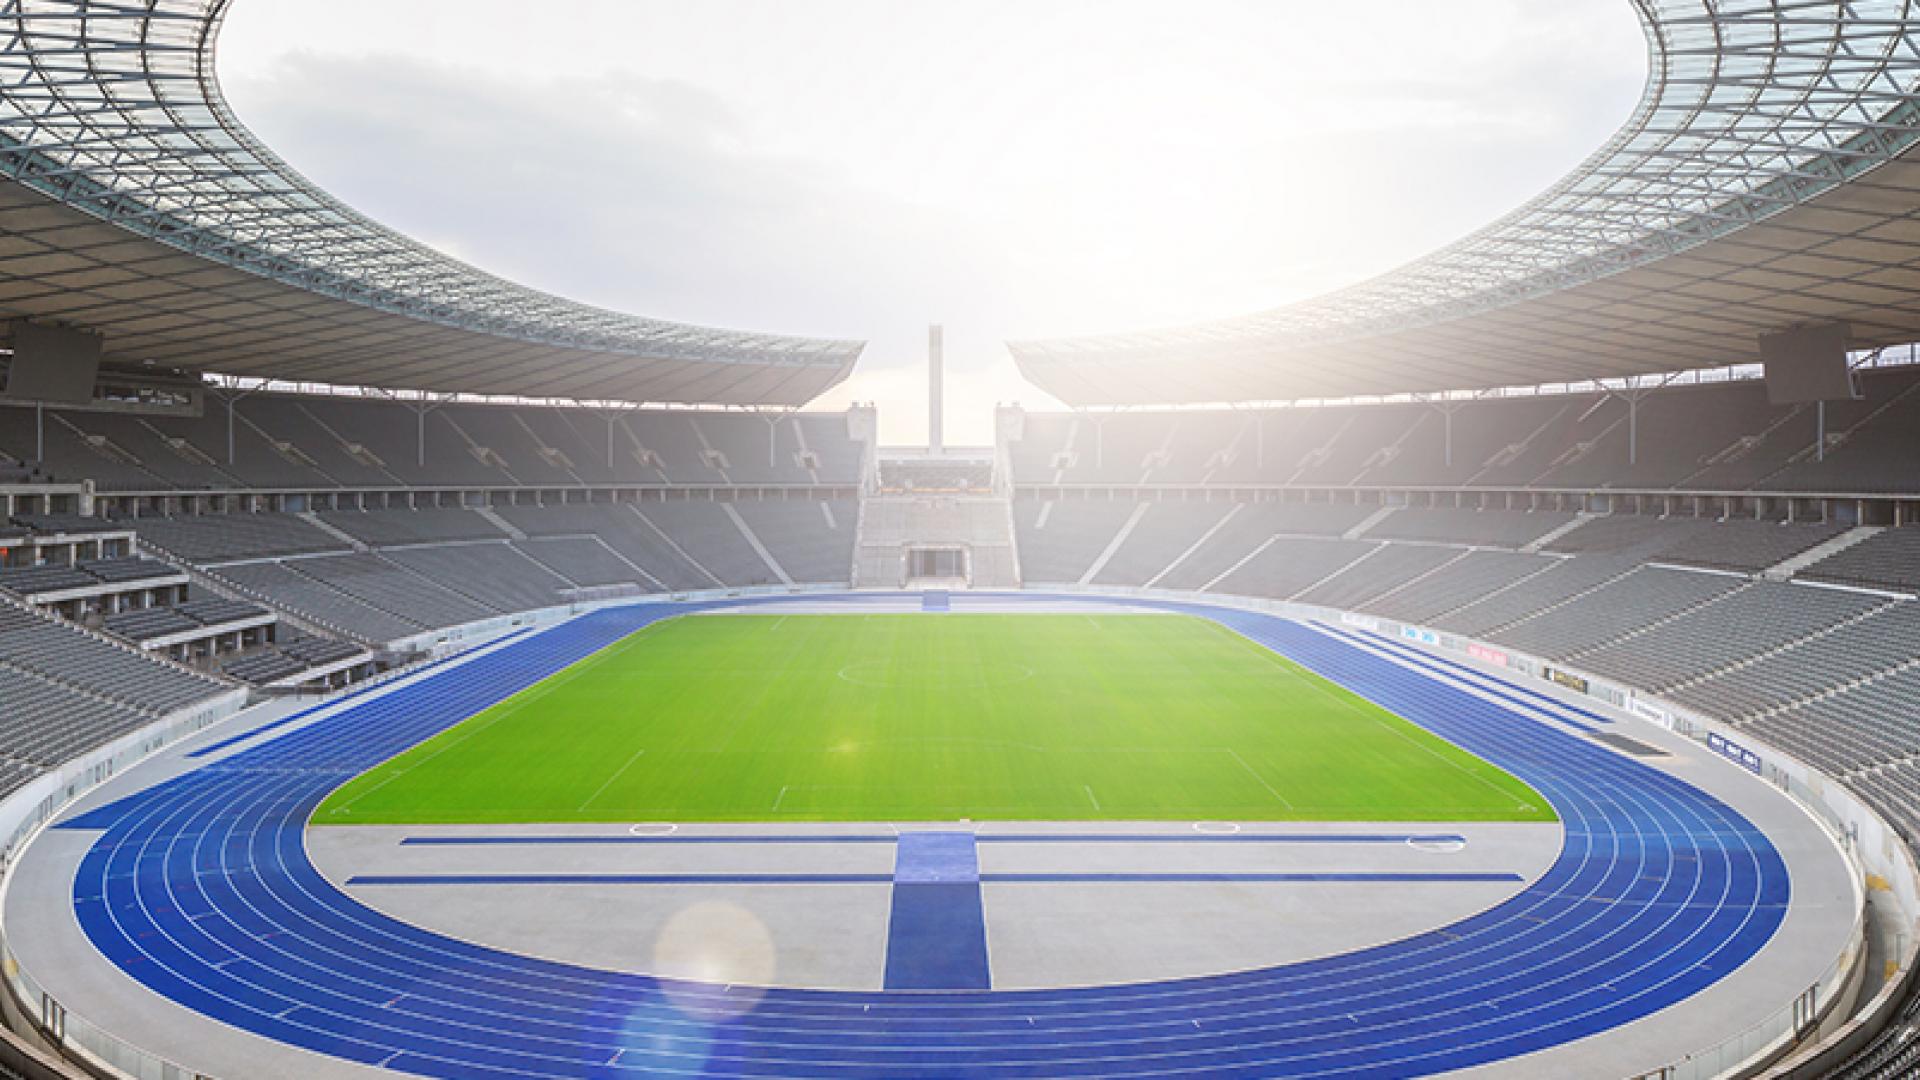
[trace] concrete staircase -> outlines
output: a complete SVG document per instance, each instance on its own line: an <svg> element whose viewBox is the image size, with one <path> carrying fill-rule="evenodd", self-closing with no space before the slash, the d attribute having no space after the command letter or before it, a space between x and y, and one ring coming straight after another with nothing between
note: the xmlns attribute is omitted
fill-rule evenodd
<svg viewBox="0 0 1920 1080"><path fill-rule="evenodd" d="M1862 526L1851 529L1844 533L1763 571L1760 576L1768 581L1785 581L1817 563L1859 544L1884 531L1881 527Z"/></svg>

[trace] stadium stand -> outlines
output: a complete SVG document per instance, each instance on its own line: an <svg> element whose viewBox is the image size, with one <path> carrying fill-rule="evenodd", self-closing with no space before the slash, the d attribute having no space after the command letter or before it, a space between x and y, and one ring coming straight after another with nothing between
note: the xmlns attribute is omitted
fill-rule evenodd
<svg viewBox="0 0 1920 1080"><path fill-rule="evenodd" d="M390 558L372 553L298 559L281 564L294 572L370 605L391 612L419 625L431 628L446 627L488 618L500 612L460 592L443 587L422 574L409 572ZM395 558L405 552L393 552Z"/></svg>
<svg viewBox="0 0 1920 1080"><path fill-rule="evenodd" d="M1859 371L1860 400L1828 403L1826 454L1815 454L1816 420L1811 405L1772 405L1761 382L1749 380L1642 390L1633 404L1625 396L1593 393L1498 397L1451 403L1452 424L1437 405L1391 403L1258 410L1120 413L1109 415L1027 413L1009 455L1015 483L1024 486L1288 485L1302 487L1518 488L1703 492L1762 490L1872 494L1910 491L1920 458L1910 434L1920 419L1920 372L1909 366Z"/></svg>
<svg viewBox="0 0 1920 1080"><path fill-rule="evenodd" d="M1627 636L1612 645L1570 657L1579 666L1657 692L1817 634L1884 605L1878 598L1824 589L1759 582L1745 586L1693 611Z"/></svg>
<svg viewBox="0 0 1920 1080"><path fill-rule="evenodd" d="M1369 555L1352 563L1294 597L1302 602L1344 609L1356 609L1396 593L1465 558L1468 552L1457 548L1433 545L1382 545Z"/></svg>
<svg viewBox="0 0 1920 1080"><path fill-rule="evenodd" d="M596 536L523 540L514 542L515 548L578 588L630 584L641 585L649 580L637 566L616 553Z"/></svg>
<svg viewBox="0 0 1920 1080"><path fill-rule="evenodd" d="M255 685L264 685L282 680L306 670L307 665L276 649L262 652L229 660L222 665L222 669L228 676Z"/></svg>
<svg viewBox="0 0 1920 1080"><path fill-rule="evenodd" d="M121 704L104 702L80 690L7 663L0 663L0 700L8 701L10 708L0 719L0 743L6 746L9 757L42 766L54 766L95 746L146 724L153 719ZM5 627L5 616L0 614L0 627ZM32 772L18 778L28 779Z"/></svg>
<svg viewBox="0 0 1920 1080"><path fill-rule="evenodd" d="M842 415L766 416L746 413L630 410L615 417L577 408L400 402L369 397L251 394L233 403L233 449L229 456L227 408L211 402L202 417L158 412L134 414L48 409L45 470L53 479L93 479L104 492L155 492L196 490L574 486L582 484L659 484L850 485L857 482L865 451ZM31 458L33 448L21 439L35 428L26 408L0 404L0 452Z"/></svg>
<svg viewBox="0 0 1920 1080"><path fill-rule="evenodd" d="M1171 563L1158 577L1147 582L1167 589L1202 589L1255 553L1262 545L1278 536L1341 537L1364 522L1371 512L1363 508L1335 505L1264 502L1247 504L1185 556Z"/></svg>
<svg viewBox="0 0 1920 1080"><path fill-rule="evenodd" d="M790 578L797 583L844 583L850 578L859 505L852 497L831 499L751 500L734 503L734 508Z"/></svg>
<svg viewBox="0 0 1920 1080"><path fill-rule="evenodd" d="M1488 635L1494 641L1523 649L1551 659L1561 659L1609 643L1641 627L1650 626L1675 617L1744 586L1743 579L1642 566L1625 575L1551 609L1523 618Z"/></svg>
<svg viewBox="0 0 1920 1080"><path fill-rule="evenodd" d="M192 599L174 606L171 610L194 620L203 625L212 626L267 615L266 609L253 604L216 597Z"/></svg>
<svg viewBox="0 0 1920 1080"><path fill-rule="evenodd" d="M1702 566L1756 572L1778 564L1836 537L1846 530L1842 526L1750 521L1723 521L1665 548L1660 557L1665 561Z"/></svg>
<svg viewBox="0 0 1920 1080"><path fill-rule="evenodd" d="M175 568L155 560L137 557L125 557L113 559L85 561L77 564L77 568L103 583L116 584L137 582L176 576L178 572Z"/></svg>
<svg viewBox="0 0 1920 1080"><path fill-rule="evenodd" d="M476 618L562 604L573 584L507 543L476 542L385 549L376 557L405 569L450 594L457 594L486 606L486 615L461 617L451 615L443 625L453 625Z"/></svg>
<svg viewBox="0 0 1920 1080"><path fill-rule="evenodd" d="M1130 501L1016 499L1013 509L1016 541L1026 582L1079 582L1136 511L1138 505Z"/></svg>
<svg viewBox="0 0 1920 1080"><path fill-rule="evenodd" d="M423 509L395 509L373 512L323 512L317 515L320 521L369 545L384 546L439 543L448 541L506 539L506 534L479 514L467 509L453 508L427 508Z"/></svg>
<svg viewBox="0 0 1920 1080"><path fill-rule="evenodd" d="M170 517L143 517L123 523L136 529L142 541L177 558L202 565L241 560L347 551L349 544L297 516L277 513L238 514Z"/></svg>
<svg viewBox="0 0 1920 1080"><path fill-rule="evenodd" d="M18 524L38 533L80 535L124 532L126 527L114 522L95 517L88 517L72 514L14 514L12 520Z"/></svg>
<svg viewBox="0 0 1920 1080"><path fill-rule="evenodd" d="M203 625L173 608L159 607L129 611L105 618L105 627L116 634L136 641L146 641L177 634L194 632Z"/></svg>
<svg viewBox="0 0 1920 1080"><path fill-rule="evenodd" d="M1011 587L1018 584L1009 502L1003 499L973 495L880 495L864 498L855 509L858 532L853 582L862 587L898 588L908 584L908 550L917 548L960 549L967 553L969 582L976 587Z"/></svg>
<svg viewBox="0 0 1920 1080"><path fill-rule="evenodd" d="M540 507L512 506L501 507L495 512L530 537L596 537L666 591L678 591L720 587L724 583L701 568L651 523L634 504L572 504Z"/></svg>
<svg viewBox="0 0 1920 1080"><path fill-rule="evenodd" d="M0 570L0 589L20 595L35 595L99 585L99 579L79 568L59 565L40 565Z"/></svg>
<svg viewBox="0 0 1920 1080"><path fill-rule="evenodd" d="M429 629L429 625L393 613L274 561L217 567L209 573L226 584L289 611L341 635L368 645L375 645L407 637Z"/></svg>
<svg viewBox="0 0 1920 1080"><path fill-rule="evenodd" d="M1576 520L1572 513L1434 508L1398 510L1371 527L1365 534L1369 538L1472 545L1519 549Z"/></svg>
<svg viewBox="0 0 1920 1080"><path fill-rule="evenodd" d="M1229 502L1174 501L1148 504L1124 540L1093 577L1093 584L1134 586L1144 585L1219 526L1236 507Z"/></svg>
<svg viewBox="0 0 1920 1080"><path fill-rule="evenodd" d="M1588 518L1578 527L1546 543L1544 550L1568 554L1597 553L1643 558L1655 557L1677 544L1685 543L1711 527L1712 523L1703 519L1617 513Z"/></svg>
<svg viewBox="0 0 1920 1080"><path fill-rule="evenodd" d="M781 577L748 538L747 528L729 504L707 500L678 499L649 503L632 508L682 551L682 558L692 562L728 587L780 585Z"/></svg>
<svg viewBox="0 0 1920 1080"><path fill-rule="evenodd" d="M1669 695L1682 704L1737 722L1766 710L1776 710L1892 669L1920 655L1920 602L1899 602L1875 609L1862 618L1754 658L1738 666L1674 688Z"/></svg>
<svg viewBox="0 0 1920 1080"><path fill-rule="evenodd" d="M117 704L121 708L153 716L189 705L226 689L222 684L87 633L61 621L0 602L0 663L23 672Z"/></svg>
<svg viewBox="0 0 1920 1080"><path fill-rule="evenodd" d="M1920 527L1905 527L1881 531L1846 549L1817 562L1799 575L1810 580L1859 585L1874 588L1912 592L1920 589Z"/></svg>
<svg viewBox="0 0 1920 1080"><path fill-rule="evenodd" d="M1360 606L1361 610L1384 614L1421 624L1432 623L1441 616L1543 574L1559 565L1560 560L1544 556L1483 550L1468 553L1439 572L1409 583Z"/></svg>
<svg viewBox="0 0 1920 1080"><path fill-rule="evenodd" d="M1232 595L1245 595L1279 599L1290 599L1348 567L1369 559L1382 545L1369 542L1323 539L1269 538L1244 561L1224 572L1225 576L1204 585L1207 590Z"/></svg>

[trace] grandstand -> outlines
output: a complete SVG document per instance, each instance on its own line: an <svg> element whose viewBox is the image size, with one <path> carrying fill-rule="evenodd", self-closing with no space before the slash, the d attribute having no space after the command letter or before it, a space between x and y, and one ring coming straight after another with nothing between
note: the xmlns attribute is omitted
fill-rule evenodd
<svg viewBox="0 0 1920 1080"><path fill-rule="evenodd" d="M1397 272L1306 304L1213 325L1010 345L1024 374L1068 409L998 408L992 447L881 447L874 407L803 409L853 370L861 344L698 327L606 312L509 284L382 228L317 190L239 126L210 72L224 0L78 1L79 33L33 3L2 14L0 254L8 379L47 375L35 331L98 337L98 370L78 393L0 396L0 834L6 836L8 1033L0 1061L22 1075L592 1074L684 1064L687 1016L734 1025L696 1050L713 1073L1216 1073L1616 1067L1619 1075L1912 1075L1920 890L1920 281L1920 27L1903 4L1637 4L1657 59L1645 102L1618 137L1556 188L1480 233ZM1210 647L1207 690L1271 708L1275 669L1320 699L1379 709L1544 799L1511 819L1399 821L1288 801L1254 750L1121 739L1072 783L1043 723L1001 738L1051 764L994 757L972 726L1042 702L1082 749L1121 706L1182 696L1153 681L1187 644L1171 636L1108 670L1085 643L915 638L881 660L773 638L783 621L854 612L885 620L959 610L967 618L1049 616L1120 651L1122 617L1187 616ZM540 773L560 802L513 818L396 819L337 874L325 800L482 713L496 720L576 680L561 719L472 768L490 782ZM725 979L618 958L606 911L659 931L647 906L588 887L728 891L793 974ZM591 806L633 768L696 784L732 817L667 805L656 822ZM655 645L678 614L761 634L753 670L728 653ZM1845 392L1808 393L1762 340L1839 324L1849 348L1798 360ZM884 740L809 745L803 713L870 719L877 699L903 715ZM931 841L829 808L947 805ZM1146 756L1174 791L1143 787L1130 817L1080 778L1131 777ZM666 659L594 687L582 662L653 644ZM698 714L671 743L627 754L622 734L661 714ZM960 774L987 770L1030 804L972 807ZM481 891L407 907L423 866ZM1253 925L1296 921L1335 944L1294 954ZM1259 888L1394 883L1316 903ZM1286 813L1230 823L1180 809L1267 804ZM910 720L927 722L938 768L904 757ZM568 753L610 773L598 789L552 772ZM1380 981L1366 949L1439 975ZM1458 875L1389 861L1469 852ZM1031 806L1072 807L1036 833L1016 829ZM1360 871L1339 861L1369 843L1394 852ZM284 230L235 229L269 206ZM773 663L802 672L783 706ZM1286 994L1299 1017L1247 1004Z"/></svg>

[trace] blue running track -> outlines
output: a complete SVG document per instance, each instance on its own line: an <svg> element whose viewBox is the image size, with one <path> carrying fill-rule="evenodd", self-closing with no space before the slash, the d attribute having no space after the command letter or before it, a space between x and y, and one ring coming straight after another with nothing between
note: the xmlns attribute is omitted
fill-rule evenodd
<svg viewBox="0 0 1920 1080"><path fill-rule="evenodd" d="M1247 611L1123 601L1213 618L1516 774L1552 802L1565 824L1565 846L1547 873L1510 900L1445 928L1357 952L1272 968L1165 982L1040 991L839 992L719 987L551 963L455 940L376 913L333 886L310 863L301 837L308 817L333 788L377 763L644 626L694 605L642 605L599 612L521 639L64 823L100 833L79 867L72 896L82 929L110 961L156 993L226 1024L311 1051L435 1077L620 1077L645 1073L835 1077L1231 1074L1275 1076L1419 1075L1492 1062L1602 1032L1675 1004L1736 970L1773 936L1789 903L1788 867L1757 827L1708 794L1507 703L1492 702L1309 626Z"/></svg>

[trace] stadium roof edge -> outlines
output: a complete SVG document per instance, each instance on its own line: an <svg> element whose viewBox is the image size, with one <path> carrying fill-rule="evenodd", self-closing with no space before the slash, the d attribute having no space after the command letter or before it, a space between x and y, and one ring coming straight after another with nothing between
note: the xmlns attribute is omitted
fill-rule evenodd
<svg viewBox="0 0 1920 1080"><path fill-rule="evenodd" d="M1713 366L1756 359L1759 334L1808 321L1846 321L1858 349L1920 338L1920 0L1631 0L1646 33L1651 59L1647 88L1626 124L1575 171L1524 206L1462 240L1388 274L1304 303L1231 320L1135 333L1008 343L1027 378L1070 405L1259 400L1458 390Z"/></svg>
<svg viewBox="0 0 1920 1080"><path fill-rule="evenodd" d="M0 8L0 79L0 236L0 316L32 318L100 331L110 359L237 375L437 391L725 404L800 405L848 377L863 342L773 335L689 325L612 312L530 289L486 273L385 228L323 192L251 135L223 99L214 66L218 33L232 0L156 0L138 5L96 0L17 0Z"/></svg>

